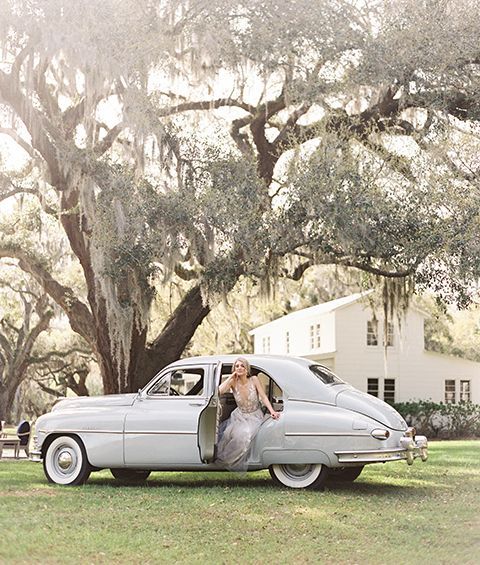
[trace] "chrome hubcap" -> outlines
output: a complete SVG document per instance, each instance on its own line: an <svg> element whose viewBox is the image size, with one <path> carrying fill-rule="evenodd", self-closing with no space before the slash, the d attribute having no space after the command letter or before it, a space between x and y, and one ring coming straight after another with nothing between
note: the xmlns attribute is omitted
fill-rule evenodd
<svg viewBox="0 0 480 565"><path fill-rule="evenodd" d="M297 479L302 478L306 476L312 472L313 465L297 464L290 465L284 465L284 471L287 475L293 479Z"/></svg>
<svg viewBox="0 0 480 565"><path fill-rule="evenodd" d="M72 472L75 468L77 464L77 457L75 452L71 447L62 446L57 450L54 460L54 464L56 472L63 475L66 475Z"/></svg>
<svg viewBox="0 0 480 565"><path fill-rule="evenodd" d="M63 470L66 470L72 465L73 459L70 453L66 452L62 452L59 456L58 459L58 463L59 467Z"/></svg>

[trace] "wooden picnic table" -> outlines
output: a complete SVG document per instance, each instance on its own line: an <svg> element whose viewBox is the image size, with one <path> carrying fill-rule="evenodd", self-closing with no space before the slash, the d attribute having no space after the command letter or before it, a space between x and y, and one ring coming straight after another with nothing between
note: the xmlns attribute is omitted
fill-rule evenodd
<svg viewBox="0 0 480 565"><path fill-rule="evenodd" d="M4 447L13 448L14 452L14 457L18 459L20 451L20 438L16 437L11 437L5 436L7 437L0 437L0 457L1 459Z"/></svg>

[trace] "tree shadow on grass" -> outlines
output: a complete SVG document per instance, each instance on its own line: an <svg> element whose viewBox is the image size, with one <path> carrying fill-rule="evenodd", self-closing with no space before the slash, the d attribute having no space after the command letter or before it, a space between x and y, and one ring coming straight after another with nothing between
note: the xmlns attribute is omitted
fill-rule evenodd
<svg viewBox="0 0 480 565"><path fill-rule="evenodd" d="M219 478L215 477L200 478L196 479L191 477L179 478L158 477L152 476L145 481L134 483L125 482L107 477L96 478L92 476L88 483L97 486L105 486L117 488L186 488L192 489L203 488L217 489L220 488L244 488L267 489L275 489L279 488L272 481L267 478L263 479L238 476L226 477Z"/></svg>
<svg viewBox="0 0 480 565"><path fill-rule="evenodd" d="M360 481L351 483L329 482L325 485L325 491L339 494L343 493L351 495L362 495L387 496L401 493L402 497L410 494L414 498L418 497L419 490L423 493L434 489L434 485L423 485L419 486L391 484L368 482L362 482Z"/></svg>
<svg viewBox="0 0 480 565"><path fill-rule="evenodd" d="M169 478L165 476L161 477L151 476L147 481L136 483L121 482L113 478L106 477L90 478L89 484L114 488L169 489L188 489L193 491L197 489L246 489L279 492L283 491L291 493L295 490L276 485L269 477L252 477L232 474L231 476L194 478L190 476L181 477L177 476ZM382 496L388 496L402 492L402 496L411 494L412 498L418 496L419 491L424 492L435 489L434 485L424 485L418 486L365 482L344 483L328 481L322 488L313 490L307 489L298 489L297 492L320 493L335 493Z"/></svg>

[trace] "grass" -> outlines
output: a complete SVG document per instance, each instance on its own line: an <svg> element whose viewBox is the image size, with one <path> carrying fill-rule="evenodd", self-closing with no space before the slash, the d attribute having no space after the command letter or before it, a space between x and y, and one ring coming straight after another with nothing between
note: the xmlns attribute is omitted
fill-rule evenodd
<svg viewBox="0 0 480 565"><path fill-rule="evenodd" d="M273 486L267 471L240 476L227 473L153 473L145 486L119 486L107 470L93 474L84 487L64 487L46 484L41 465L26 461L0 460L0 563L63 563L143 563L336 563L367 564L424 562L473 564L480 563L480 441L431 442L428 463L416 462L411 468L402 462L368 466L356 482L342 486L331 486L320 492L288 490Z"/></svg>

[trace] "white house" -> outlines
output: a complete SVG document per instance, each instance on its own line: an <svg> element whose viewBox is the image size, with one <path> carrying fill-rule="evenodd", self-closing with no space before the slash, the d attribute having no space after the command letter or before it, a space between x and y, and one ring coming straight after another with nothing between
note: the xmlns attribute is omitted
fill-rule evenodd
<svg viewBox="0 0 480 565"><path fill-rule="evenodd" d="M400 402L418 399L447 402L471 401L480 404L480 363L460 358L428 351L424 347L424 321L427 315L414 306L409 308L399 324L395 316L388 324L388 347L384 347L384 326L383 311L374 313L364 295L356 294L291 313L254 329L250 333L254 338L254 352L307 357L327 366L343 379L359 389L391 402Z"/></svg>

